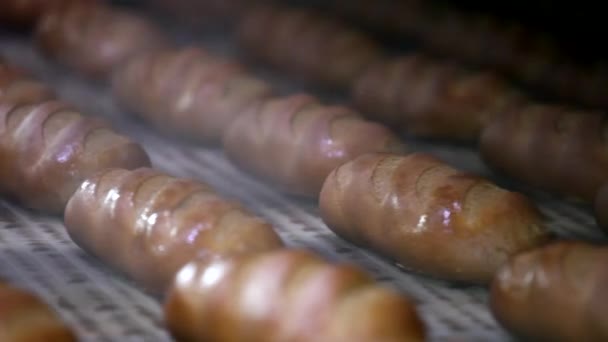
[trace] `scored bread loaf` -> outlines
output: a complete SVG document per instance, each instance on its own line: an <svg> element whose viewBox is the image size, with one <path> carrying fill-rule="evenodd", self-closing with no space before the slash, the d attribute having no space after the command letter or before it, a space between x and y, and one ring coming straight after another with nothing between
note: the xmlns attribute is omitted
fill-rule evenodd
<svg viewBox="0 0 608 342"><path fill-rule="evenodd" d="M42 52L64 65L78 72L96 79L108 79L113 71L131 58L140 54L169 46L168 40L159 28L143 17L124 9L113 7L99 3L83 2L75 2L58 9L49 11L41 18L37 27L35 36L37 45Z"/></svg>
<svg viewBox="0 0 608 342"><path fill-rule="evenodd" d="M341 106L327 106L320 103L313 97L301 93L286 97L269 99L258 104L236 118L225 133L223 145L226 155L232 162L262 179L277 186L286 192L298 195L316 197L326 177L334 168L359 155L368 152L400 152L404 150L402 142L388 129L379 124L366 121L353 111Z"/></svg>
<svg viewBox="0 0 608 342"><path fill-rule="evenodd" d="M370 120L379 121L410 135L418 137L467 141L477 141L483 127L495 115L520 102L523 96L509 87L508 83L494 73L472 71L451 63L434 60L422 54L412 54L406 56L390 59L380 62L369 68L355 81L352 91L352 99L359 110Z"/></svg>
<svg viewBox="0 0 608 342"><path fill-rule="evenodd" d="M0 170L0 193L16 199L22 204L28 207L51 213L62 213L69 198L85 178L98 171L110 167L121 167L129 169L149 165L150 161L145 151L135 142L113 130L110 125L99 119L84 116L72 106L54 98L53 92L44 85L32 79L21 77L3 77L0 68L0 161L3 166Z"/></svg>
<svg viewBox="0 0 608 342"><path fill-rule="evenodd" d="M238 115L270 95L272 90L270 85L247 75L243 67L237 63L211 55L203 49L191 47L169 51L161 51L144 55L133 59L117 71L113 80L113 91L116 97L130 109L160 130L195 142L219 144L226 128Z"/></svg>
<svg viewBox="0 0 608 342"><path fill-rule="evenodd" d="M461 282L487 284L499 267L515 254L538 246L548 240L548 234L540 212L530 200L521 194L505 190L478 176L455 169L431 155L418 153L402 156L385 153L373 153L360 156L334 170L327 178L320 195L321 216L330 229L343 238L391 259L409 269L443 279Z"/></svg>
<svg viewBox="0 0 608 342"><path fill-rule="evenodd" d="M494 315L501 324L519 338L532 341L604 341L608 339L608 321L605 312L608 301L605 290L608 286L608 248L574 241L563 241L516 256L499 271L492 284L490 295L490 306Z"/></svg>
<svg viewBox="0 0 608 342"><path fill-rule="evenodd" d="M83 249L128 276L150 292L163 293L179 268L197 256L207 256L268 251L282 246L281 240L268 223L250 213L239 204L221 197L205 184L191 180L175 178L148 168L142 168L135 170L111 169L98 173L85 181L70 200L65 213L65 225L72 240Z"/></svg>
<svg viewBox="0 0 608 342"><path fill-rule="evenodd" d="M408 298L387 287L379 285L361 270L349 264L331 264L311 253L303 250L280 250L251 256L246 255L229 259L196 260L183 267L176 277L165 303L165 315L168 327L177 339L185 341L237 341L266 342L299 341L337 342L415 342L424 341L426 329L413 304Z"/></svg>

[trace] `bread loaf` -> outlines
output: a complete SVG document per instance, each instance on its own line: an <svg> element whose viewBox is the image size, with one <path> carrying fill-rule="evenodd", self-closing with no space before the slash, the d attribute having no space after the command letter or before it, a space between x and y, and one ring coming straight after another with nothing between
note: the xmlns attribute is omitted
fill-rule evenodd
<svg viewBox="0 0 608 342"><path fill-rule="evenodd" d="M126 275L150 292L163 293L180 267L196 257L261 252L281 247L283 243L269 224L250 213L236 202L224 199L205 184L186 179L174 178L148 168L133 170L111 169L98 173L85 181L70 200L65 215L65 225L72 240L82 248Z"/></svg>

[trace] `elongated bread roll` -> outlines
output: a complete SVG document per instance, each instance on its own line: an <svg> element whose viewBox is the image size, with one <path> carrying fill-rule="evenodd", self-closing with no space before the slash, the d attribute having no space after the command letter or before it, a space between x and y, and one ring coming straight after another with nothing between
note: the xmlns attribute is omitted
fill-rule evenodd
<svg viewBox="0 0 608 342"><path fill-rule="evenodd" d="M17 104L0 100L0 161L3 166L0 170L0 193L13 197L25 206L52 213L62 213L69 198L85 178L105 168L114 167L134 168L149 165L149 159L145 151L137 144L128 138L113 131L110 126L99 120L82 116L78 111L69 105L56 100L48 100L27 104ZM22 92L27 94L29 90L23 87ZM33 82L33 90L38 88Z"/></svg>
<svg viewBox="0 0 608 342"><path fill-rule="evenodd" d="M349 87L356 77L367 67L382 57L381 48L365 35L353 29L343 26L339 21L326 17L322 13L304 9L289 9L277 6L266 6L253 7L244 16L238 29L240 42L251 54L268 63L288 71L305 80L332 87Z"/></svg>
<svg viewBox="0 0 608 342"><path fill-rule="evenodd" d="M165 304L165 314L169 329L179 341L232 341L271 342L294 341L345 342L349 341L408 342L424 341L425 328L412 303L403 295L377 284L367 275L353 266L330 264L309 252L298 250L284 250L252 256L245 256L228 260L194 261L185 266L178 274Z"/></svg>
<svg viewBox="0 0 608 342"><path fill-rule="evenodd" d="M134 56L153 50L163 48L168 45L168 41L159 28L142 17L128 11L100 4L84 3L74 3L57 10L49 11L41 19L36 32L36 42L42 51L64 65L93 78L100 78L104 79L110 76L111 72Z"/></svg>
<svg viewBox="0 0 608 342"><path fill-rule="evenodd" d="M480 142L480 148L484 161L499 172L526 183L552 192L586 201L592 202L601 185L608 182L608 146L606 142L608 135L608 128L603 114L572 109L557 105L524 104L496 117L484 130Z"/></svg>
<svg viewBox="0 0 608 342"><path fill-rule="evenodd" d="M401 151L403 146L399 139L388 129L378 124L367 121L345 107L321 105L315 98L307 95L297 94L285 98L271 99L260 104L237 118L229 127L224 138L224 149L229 159L242 168L290 193L316 198L327 175L335 168L345 162L363 153L381 151Z"/></svg>
<svg viewBox="0 0 608 342"><path fill-rule="evenodd" d="M0 280L0 341L7 342L27 342L42 341L65 342L76 342L77 338L70 328L65 325L57 314L43 301L37 296L29 291L15 287Z"/></svg>
<svg viewBox="0 0 608 342"><path fill-rule="evenodd" d="M99 173L83 182L68 204L65 215L65 224L71 238L82 248L130 277L149 291L162 293L180 268L195 257L205 255L218 255L261 252L281 247L282 242L269 224L249 213L238 204L221 197L206 185L192 180L174 178L147 168L142 168L134 171L115 169Z"/></svg>
<svg viewBox="0 0 608 342"><path fill-rule="evenodd" d="M412 270L447 280L484 284L489 282L496 271L511 256L545 242L548 236L539 211L531 201L522 195L502 189L480 177L457 170L429 155L421 153L400 156L384 153L363 155L339 167L330 174L323 187L320 198L321 216L331 230L343 238L387 257Z"/></svg>
<svg viewBox="0 0 608 342"><path fill-rule="evenodd" d="M495 74L472 71L447 62L439 62L419 53L378 63L371 67L354 83L352 97L359 110L371 120L380 121L407 133L418 137L475 141L479 138L483 126L495 115L520 102L521 95L509 87L507 83Z"/></svg>
<svg viewBox="0 0 608 342"><path fill-rule="evenodd" d="M608 341L608 319L606 315L608 279L608 248L577 242L559 242L546 247L517 256L501 269L491 287L490 305L495 316L500 323L515 335L530 341Z"/></svg>
<svg viewBox="0 0 608 342"><path fill-rule="evenodd" d="M113 81L113 89L116 96L129 108L163 132L180 136L192 141L219 144L225 130L235 117L271 94L271 86L262 81L247 76L244 69L237 63L211 55L205 51L197 48L186 48L173 51L166 51L149 54L133 59L117 72Z"/></svg>

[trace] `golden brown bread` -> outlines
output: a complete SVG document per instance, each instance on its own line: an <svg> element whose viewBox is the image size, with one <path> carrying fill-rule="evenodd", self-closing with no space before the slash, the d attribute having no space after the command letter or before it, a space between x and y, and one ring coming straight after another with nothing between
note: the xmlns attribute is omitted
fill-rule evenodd
<svg viewBox="0 0 608 342"><path fill-rule="evenodd" d="M521 181L549 191L587 201L592 202L600 186L608 181L608 146L606 142L608 135L608 128L603 114L572 109L563 106L525 103L495 117L485 128L480 139L480 148L484 161L493 168L504 174Z"/></svg>
<svg viewBox="0 0 608 342"><path fill-rule="evenodd" d="M387 60L371 67L357 79L353 87L352 97L359 110L372 120L380 121L415 136L434 138L474 141L478 139L482 128L494 115L519 102L521 95L509 87L507 83L495 74L470 71L448 62L438 62L420 53Z"/></svg>
<svg viewBox="0 0 608 342"><path fill-rule="evenodd" d="M608 248L590 245L579 242L559 242L537 250L518 255L500 270L492 284L490 300L492 311L499 322L510 331L519 337L534 341L608 341L608 319L605 313L608 302L606 291L608 287Z"/></svg>
<svg viewBox="0 0 608 342"><path fill-rule="evenodd" d="M480 177L457 170L427 154L419 153L401 156L384 153L375 153L360 156L336 169L328 177L323 187L320 197L321 216L330 229L343 238L392 259L409 269L448 280L483 284L489 282L496 271L509 257L517 253L537 246L547 240L548 235L540 213L533 203L523 195L502 189Z"/></svg>
<svg viewBox="0 0 608 342"><path fill-rule="evenodd" d="M106 78L110 76L111 72L136 55L165 47L168 41L159 28L142 17L128 11L100 4L86 3L74 3L61 9L50 11L42 17L36 31L36 41L39 48L46 54L64 65L88 76L96 78Z"/></svg>
<svg viewBox="0 0 608 342"><path fill-rule="evenodd" d="M282 242L269 224L246 211L237 203L222 198L206 185L192 180L174 178L148 168L142 168L132 171L117 169L109 170L99 173L82 183L68 204L65 215L65 225L72 240L85 250L127 275L150 291L162 293L180 268L195 257L203 255L262 252L281 247Z"/></svg>
<svg viewBox="0 0 608 342"><path fill-rule="evenodd" d="M361 270L349 264L330 264L309 252L301 250L281 250L254 256L208 261L193 261L180 270L165 303L165 315L169 329L179 341L258 341L271 342L275 341L362 342L409 342L424 341L425 327L409 299L390 289L377 284Z"/></svg>
<svg viewBox="0 0 608 342"><path fill-rule="evenodd" d="M238 33L240 43L253 55L267 63L283 69L307 81L313 82L331 87L349 87L352 82L365 68L381 58L382 52L375 42L356 30L345 27L338 21L325 17L322 13L304 9L289 9L276 6L259 6L249 10L243 17L239 26Z"/></svg>
<svg viewBox="0 0 608 342"><path fill-rule="evenodd" d="M5 342L37 342L42 341L65 342L76 342L77 338L70 328L65 325L57 314L43 301L37 296L29 291L15 287L0 280L0 341Z"/></svg>
<svg viewBox="0 0 608 342"><path fill-rule="evenodd" d="M0 100L0 160L4 166L0 169L0 192L16 199L22 204L28 207L51 213L62 213L69 198L85 178L105 168L120 167L129 169L149 165L149 159L146 153L139 145L128 138L113 131L111 127L102 121L84 116L71 106L58 100L49 100L12 102ZM32 83L21 88L22 94L34 94L39 85Z"/></svg>
<svg viewBox="0 0 608 342"><path fill-rule="evenodd" d="M271 94L271 87L264 82L248 76L243 67L234 62L214 56L198 48L185 48L172 51L165 51L143 55L133 59L116 73L113 82L113 92L126 106L164 132L175 134L190 140L205 143L220 143L222 135L230 122L247 108L267 97Z"/></svg>
<svg viewBox="0 0 608 342"><path fill-rule="evenodd" d="M229 126L224 138L224 147L227 157L238 166L292 194L316 197L326 176L337 166L363 153L379 151L399 151L404 148L397 136L381 125L367 121L345 107L321 105L315 98L307 95L297 94L288 97L268 100L253 107L239 117Z"/></svg>

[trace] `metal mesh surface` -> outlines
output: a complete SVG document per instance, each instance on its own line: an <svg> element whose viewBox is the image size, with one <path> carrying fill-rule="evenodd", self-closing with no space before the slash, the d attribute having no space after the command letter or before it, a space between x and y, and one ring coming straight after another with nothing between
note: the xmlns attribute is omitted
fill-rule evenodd
<svg viewBox="0 0 608 342"><path fill-rule="evenodd" d="M271 222L288 245L309 248L332 260L345 260L359 264L381 281L401 290L414 300L428 327L431 341L508 341L508 335L498 327L487 307L487 291L479 287L464 287L410 273L342 240L329 231L320 218L316 203L299 200L282 194L238 170L225 159L221 150L189 145L159 134L118 107L105 86L88 83L42 57L28 39L0 33L0 54L13 63L27 68L58 91L62 97L76 105L85 113L108 118L118 129L141 143L150 155L156 168L174 175L203 180L228 197L239 200L253 211ZM162 325L161 300L145 294L130 282L80 250L68 238L60 218L49 217L23 210L0 199L0 276L37 292L58 310L84 341L160 341L171 340ZM411 149L431 152L453 165L494 179L502 185L524 191L536 199L553 230L564 237L596 240L605 239L587 209L580 205L565 202L496 177L483 164L474 148L410 140ZM225 54L236 52L222 37L204 40L206 47ZM261 72L263 76L282 86L287 92L298 88L286 80ZM325 99L340 99L331 93Z"/></svg>

